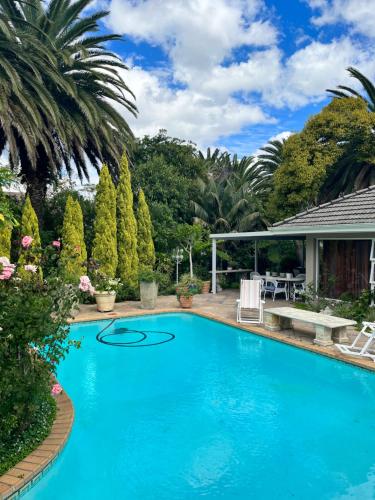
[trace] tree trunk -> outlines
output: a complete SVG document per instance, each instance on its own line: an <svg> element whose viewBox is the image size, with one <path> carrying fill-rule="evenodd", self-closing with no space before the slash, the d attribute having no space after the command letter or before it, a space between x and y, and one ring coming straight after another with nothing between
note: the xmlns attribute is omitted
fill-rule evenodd
<svg viewBox="0 0 375 500"><path fill-rule="evenodd" d="M192 252L192 246L190 246L189 249L189 258L190 272L190 276L192 279L193 275L193 269Z"/></svg>
<svg viewBox="0 0 375 500"><path fill-rule="evenodd" d="M43 218L44 204L45 199L47 190L47 186L44 180L39 178L35 175L36 176L31 176L26 180L27 188L27 193L30 197L31 203L35 211L39 221L39 226L41 227L43 222Z"/></svg>
<svg viewBox="0 0 375 500"><path fill-rule="evenodd" d="M37 146L36 164L32 165L26 151L23 142L20 140L18 145L21 169L20 175L22 183L26 184L26 191L30 198L31 202L39 221L39 225L42 226L43 220L43 212L45 199L48 185L51 181L51 174L49 170L49 160L42 146Z"/></svg>

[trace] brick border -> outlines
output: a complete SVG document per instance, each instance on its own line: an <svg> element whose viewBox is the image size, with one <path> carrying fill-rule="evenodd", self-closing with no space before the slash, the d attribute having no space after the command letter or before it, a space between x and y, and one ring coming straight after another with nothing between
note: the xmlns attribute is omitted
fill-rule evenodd
<svg viewBox="0 0 375 500"><path fill-rule="evenodd" d="M18 497L18 495L37 481L46 469L57 457L64 447L70 434L74 419L74 409L71 400L64 391L56 397L57 409L56 417L48 437L31 453L20 462L0 477L0 499L9 499Z"/></svg>

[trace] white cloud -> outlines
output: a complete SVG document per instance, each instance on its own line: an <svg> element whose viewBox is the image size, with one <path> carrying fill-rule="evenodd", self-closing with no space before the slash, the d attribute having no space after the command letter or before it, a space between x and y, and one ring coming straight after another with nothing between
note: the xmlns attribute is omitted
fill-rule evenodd
<svg viewBox="0 0 375 500"><path fill-rule="evenodd" d="M360 33L371 38L375 38L375 32L374 28L375 22L375 6L373 0L308 0L310 7L320 11L320 15L313 18L313 23L319 26L341 22L349 25L355 33Z"/></svg>
<svg viewBox="0 0 375 500"><path fill-rule="evenodd" d="M169 88L166 81L158 75L139 67L135 66L123 76L136 95L139 114L137 120L127 117L132 128L137 135L153 134L162 128L166 128L169 134L173 136L190 139L197 143L199 147L205 147L214 144L219 137L238 133L246 125L265 123L274 123L273 119L264 112L259 105L242 103L228 96L225 101L218 102L206 95L190 89L173 89Z"/></svg>
<svg viewBox="0 0 375 500"><path fill-rule="evenodd" d="M277 107L287 106L293 109L304 106L309 103L321 101L328 96L324 89L333 88L339 84L355 85L354 81L350 78L346 70L347 66L354 65L371 76L375 73L374 48L365 51L357 44L347 37L329 43L313 42L292 54L286 62L278 85L265 90L264 97L268 103L273 103Z"/></svg>
<svg viewBox="0 0 375 500"><path fill-rule="evenodd" d="M375 47L362 45L347 35L326 43L307 39L307 43L288 56L278 47L278 32L269 19L263 0L110 0L109 28L135 39L162 47L168 58L159 69L145 70L136 62L130 61L131 71L125 74L126 81L137 97L137 105L140 112L137 120L127 118L137 135L154 134L159 128L166 128L170 134L192 140L202 147L220 143L220 138L238 134L251 125L267 124L275 122L271 115L273 109L298 109L308 104L321 102L327 97L326 88L333 88L339 84L357 85L344 69L352 64L371 78L375 73ZM350 0L307 0L312 8L319 9L322 17L314 22L324 24L337 6L346 7ZM241 62L233 57L234 50L241 48ZM365 2L358 0L358 11L363 13Z"/></svg>
<svg viewBox="0 0 375 500"><path fill-rule="evenodd" d="M135 2L131 0L112 0L110 7L109 25L115 31L121 32L140 40L146 40L151 43L161 45L167 52L173 62L177 78L181 81L191 81L193 74L200 70L206 72L216 65L221 63L224 58L230 55L232 50L243 45L258 46L267 46L276 42L277 32L273 25L266 19L260 20L256 19L257 15L262 12L263 0L147 0Z"/></svg>

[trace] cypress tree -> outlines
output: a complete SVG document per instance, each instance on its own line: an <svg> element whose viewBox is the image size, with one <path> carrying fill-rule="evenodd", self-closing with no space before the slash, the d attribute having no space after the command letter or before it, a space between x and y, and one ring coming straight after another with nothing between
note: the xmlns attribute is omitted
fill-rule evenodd
<svg viewBox="0 0 375 500"><path fill-rule="evenodd" d="M143 268L146 267L153 268L155 261L155 251L152 236L152 223L148 205L143 190L140 189L138 200L137 218L138 240L138 249L139 266Z"/></svg>
<svg viewBox="0 0 375 500"><path fill-rule="evenodd" d="M136 287L138 283L138 265L137 242L137 225L133 208L133 195L131 187L131 178L126 155L124 152L121 160L119 182L117 188L117 211L118 263L117 273L122 282L130 287Z"/></svg>
<svg viewBox="0 0 375 500"><path fill-rule="evenodd" d="M78 282L81 275L86 274L85 262L87 261L87 253L84 238L83 216L81 207L78 200L74 200L69 194L65 208L62 232L62 245L61 257L62 273L65 278L72 282Z"/></svg>
<svg viewBox="0 0 375 500"><path fill-rule="evenodd" d="M31 236L33 240L30 246L26 249L21 246L18 261L18 274L24 279L33 279L33 277L42 279L43 275L40 263L40 250L41 244L38 219L35 212L28 195L27 194L22 212L20 232L21 236L21 240L25 236ZM29 264L38 266L37 273L33 273L24 269L24 266Z"/></svg>
<svg viewBox="0 0 375 500"><path fill-rule="evenodd" d="M4 257L10 258L11 242L12 227L4 223L0 226L0 257Z"/></svg>
<svg viewBox="0 0 375 500"><path fill-rule="evenodd" d="M94 239L93 244L92 257L99 262L101 272L109 277L115 277L116 273L118 259L117 254L116 214L116 190L114 186L107 166L103 165L100 174L99 183L97 187L95 203Z"/></svg>

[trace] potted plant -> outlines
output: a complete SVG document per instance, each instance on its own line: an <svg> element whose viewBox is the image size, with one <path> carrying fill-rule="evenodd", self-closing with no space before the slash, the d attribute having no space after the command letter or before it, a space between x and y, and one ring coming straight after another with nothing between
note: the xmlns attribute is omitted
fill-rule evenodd
<svg viewBox="0 0 375 500"><path fill-rule="evenodd" d="M153 268L145 268L140 271L139 276L140 289L141 309L154 309L156 305L157 295L158 297L158 290L159 274L151 269Z"/></svg>
<svg viewBox="0 0 375 500"><path fill-rule="evenodd" d="M202 294L206 294L210 293L211 284L211 280L207 280L202 282L202 291L201 289Z"/></svg>
<svg viewBox="0 0 375 500"><path fill-rule="evenodd" d="M177 298L182 308L191 308L193 301L193 296L201 292L202 286L202 281L195 277L190 277L192 276L188 275L183 275L181 279L179 284L176 289Z"/></svg>
<svg viewBox="0 0 375 500"><path fill-rule="evenodd" d="M92 281L93 289L93 293L96 301L97 307L98 312L108 312L113 311L116 298L116 293L120 286L120 281L117 279L109 277L104 274L97 271L93 276Z"/></svg>

